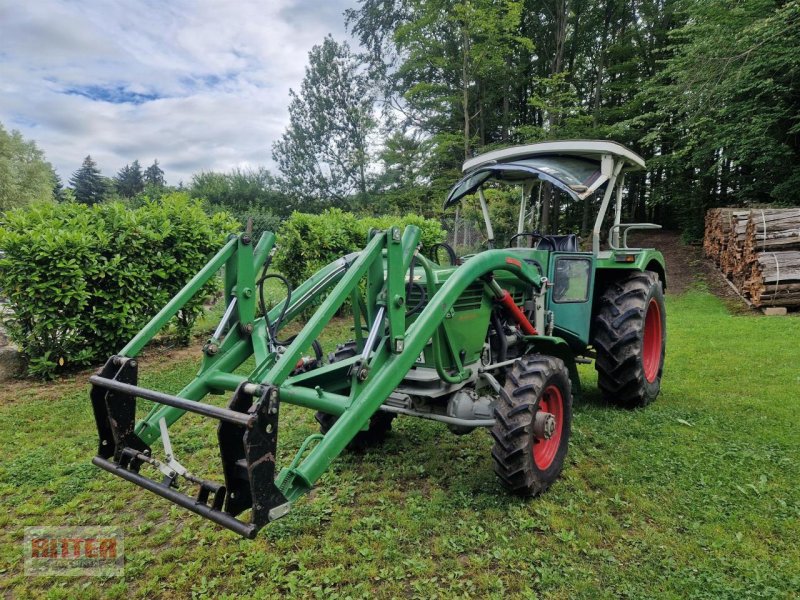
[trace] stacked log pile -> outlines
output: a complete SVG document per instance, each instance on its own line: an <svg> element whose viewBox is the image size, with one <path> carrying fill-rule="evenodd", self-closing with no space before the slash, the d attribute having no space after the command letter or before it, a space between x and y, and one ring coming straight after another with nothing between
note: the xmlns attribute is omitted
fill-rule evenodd
<svg viewBox="0 0 800 600"><path fill-rule="evenodd" d="M728 209L711 209L706 216L704 250L707 256L717 264L725 277L756 307L779 306L787 307L800 306L800 208Z"/></svg>
<svg viewBox="0 0 800 600"><path fill-rule="evenodd" d="M720 261L719 266L724 275L730 279L733 279L734 272L744 259L744 248L748 231L748 225L751 215L750 211L743 211L733 211L727 216L728 224L727 239L724 247L720 255Z"/></svg>
<svg viewBox="0 0 800 600"><path fill-rule="evenodd" d="M735 209L729 208L715 208L709 210L706 215L705 224L704 250L706 255L718 265L720 264L721 256L728 241L728 237L731 227L731 215Z"/></svg>

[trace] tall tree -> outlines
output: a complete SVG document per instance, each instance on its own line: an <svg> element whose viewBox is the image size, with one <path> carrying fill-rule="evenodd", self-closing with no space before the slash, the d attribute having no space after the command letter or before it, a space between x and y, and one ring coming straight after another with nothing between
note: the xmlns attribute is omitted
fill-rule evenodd
<svg viewBox="0 0 800 600"><path fill-rule="evenodd" d="M53 168L45 159L43 153L33 141L25 140L18 131L7 132L0 122L0 213L12 208L26 205L32 202L49 200L53 198Z"/></svg>
<svg viewBox="0 0 800 600"><path fill-rule="evenodd" d="M119 171L114 180L114 185L118 193L125 198L132 198L143 191L145 182L140 164L138 160L134 160L132 164L127 164Z"/></svg>
<svg viewBox="0 0 800 600"><path fill-rule="evenodd" d="M309 54L309 61L299 93L290 89L290 123L280 140L273 145L273 156L282 174L282 180L288 195L307 204L342 204L351 196L366 195L369 185L370 141L376 126L373 110L375 91L373 81L347 43L338 43L331 37L326 37L322 44L314 47Z"/></svg>
<svg viewBox="0 0 800 600"><path fill-rule="evenodd" d="M96 204L102 202L105 198L108 190L106 180L102 175L95 161L88 154L83 161L82 165L78 170L74 172L70 179L70 184L74 190L75 197L76 201L90 205Z"/></svg>
<svg viewBox="0 0 800 600"><path fill-rule="evenodd" d="M165 187L166 183L164 173L159 164L156 158L152 164L144 172L144 182L146 186L152 186L153 188L160 189Z"/></svg>
<svg viewBox="0 0 800 600"><path fill-rule="evenodd" d="M410 0L407 4L406 20L397 27L395 38L402 59L393 76L396 91L402 98L400 105L407 115L409 123L439 138L438 144L451 145L458 141L459 153L454 146L451 151L456 161L462 161L471 155L473 148L489 144L507 136L506 115L497 114L498 100L507 100L511 92L509 81L513 79L513 58L520 52L534 50L532 41L518 33L524 3L517 0Z"/></svg>
<svg viewBox="0 0 800 600"><path fill-rule="evenodd" d="M421 136L412 132L395 131L386 140L379 156L380 175L376 183L383 193L376 198L371 196L369 205L361 206L363 210L371 211L381 214L404 214L411 212L428 217L434 216L438 213L440 204L427 183L425 165L432 145Z"/></svg>
<svg viewBox="0 0 800 600"><path fill-rule="evenodd" d="M528 63L534 51L534 41L520 33L524 10L524 0L365 0L361 8L347 12L347 21L352 31L367 48L369 65L373 65L387 55L384 64L374 70L384 75L383 91L392 116L398 117L399 127L414 136L424 135L427 149L423 171L426 183L439 198L458 176L462 161L483 147L510 140L518 124L516 106L519 101L519 65Z"/></svg>
<svg viewBox="0 0 800 600"><path fill-rule="evenodd" d="M66 197L62 181L55 169L51 169L52 185L52 190L53 198L59 202L63 202L66 198Z"/></svg>

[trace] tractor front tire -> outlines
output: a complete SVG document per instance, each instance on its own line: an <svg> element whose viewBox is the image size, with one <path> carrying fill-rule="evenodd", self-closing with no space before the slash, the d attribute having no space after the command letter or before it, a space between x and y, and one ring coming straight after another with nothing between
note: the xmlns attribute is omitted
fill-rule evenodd
<svg viewBox="0 0 800 600"><path fill-rule="evenodd" d="M495 424L490 431L494 441L492 452L495 471L504 487L512 493L524 496L535 496L545 491L560 475L566 458L571 429L572 407L571 383L568 370L561 359L544 355L528 355L516 361L508 372L506 382L495 406ZM542 417L552 418L547 436L542 430Z"/></svg>
<svg viewBox="0 0 800 600"><path fill-rule="evenodd" d="M643 407L653 401L659 393L664 363L666 340L666 313L661 281L655 273L648 271L641 272L637 271L618 281L611 283L600 298L599 309L594 321L594 333L593 345L597 354L595 365L598 375L598 384L604 398L611 403L627 408Z"/></svg>
<svg viewBox="0 0 800 600"><path fill-rule="evenodd" d="M396 415L392 413L383 412L379 410L374 413L370 419L368 427L366 430L359 431L348 445L346 449L356 452L363 452L372 447L380 445L385 439L392 427L392 422ZM315 418L319 424L321 433L325 434L332 428L338 417L322 412L317 412Z"/></svg>
<svg viewBox="0 0 800 600"><path fill-rule="evenodd" d="M393 420L397 416L392 413L387 413L379 410L374 413L370 419L367 430L359 431L347 447L350 451L362 452L383 442L386 436L391 429ZM351 341L337 346L336 351L329 354L329 363L334 363L354 356L358 353L355 341ZM332 428L338 417L318 410L315 415L315 419L319 423L320 432L324 435Z"/></svg>

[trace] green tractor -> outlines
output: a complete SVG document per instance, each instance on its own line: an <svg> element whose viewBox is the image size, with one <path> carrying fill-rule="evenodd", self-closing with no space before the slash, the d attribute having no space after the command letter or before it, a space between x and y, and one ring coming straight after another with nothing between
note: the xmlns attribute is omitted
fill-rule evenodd
<svg viewBox="0 0 800 600"><path fill-rule="evenodd" d="M372 230L363 250L336 260L293 289L272 309L263 304L263 286L274 250L275 235L266 232L256 244L248 232L232 237L201 271L116 355L91 380L91 398L100 440L94 464L246 537L253 538L261 527L287 513L293 501L308 491L342 451L380 442L398 415L436 420L460 435L486 427L494 439L492 455L500 484L515 494L534 496L546 490L558 477L564 465L571 428L573 394L579 391L578 363L594 360L603 397L625 407L645 406L659 394L665 352L664 259L655 249L627 248L628 231L658 226L620 222L624 173L645 168L643 159L619 144L600 141L560 141L516 147L483 154L464 163L465 176L448 195L446 207L476 193L485 219L489 250L461 258L447 245L448 261L426 257L419 244L419 228ZM204 347L199 372L176 396L137 386L138 354L192 296L222 269L226 310L217 328ZM536 180L545 181L576 201L603 190L589 250L581 250L576 235L545 235L528 229L539 208L529 200ZM217 420L222 476L212 480L188 470L176 457L167 429L187 412ZM496 248L483 187L494 182L519 183L523 190L517 231L506 248ZM321 431L307 437L290 463L276 472L279 410L283 402L315 410ZM325 356L317 340L325 327L349 299L354 338ZM284 341L281 330L313 308L313 314L295 335ZM137 420L137 398L155 403L147 415ZM208 395L231 394L226 406L206 400ZM253 356L255 367L241 375L239 367ZM605 215L612 200L616 210L606 226ZM607 247L601 248L602 229L607 232Z"/></svg>

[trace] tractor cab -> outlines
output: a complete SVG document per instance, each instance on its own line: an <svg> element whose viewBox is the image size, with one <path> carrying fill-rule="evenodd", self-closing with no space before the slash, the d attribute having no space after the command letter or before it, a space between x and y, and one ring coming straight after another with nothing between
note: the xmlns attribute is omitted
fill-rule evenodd
<svg viewBox="0 0 800 600"><path fill-rule="evenodd" d="M517 185L521 188L519 213L516 233L507 241L507 246L538 268L552 285L546 299L545 313L551 317L558 335L564 337L576 350L589 344L594 290L599 270L640 262L650 255L646 250L627 246L628 231L639 229L657 229L661 226L645 223L622 223L622 195L626 173L645 169L645 162L640 156L618 143L606 141L572 140L539 143L492 151L468 160L463 165L464 177L453 186L445 202L445 208L457 205L466 197L477 195L485 223L486 242L489 248L497 246L484 188L499 183ZM602 195L592 231L591 245L583 249L577 232L543 231L543 183L547 183L574 202L585 201L602 190ZM614 205L613 221L606 226L606 215L612 201ZM605 228L608 234L606 247L601 247L601 232ZM643 270L652 266L640 265Z"/></svg>

